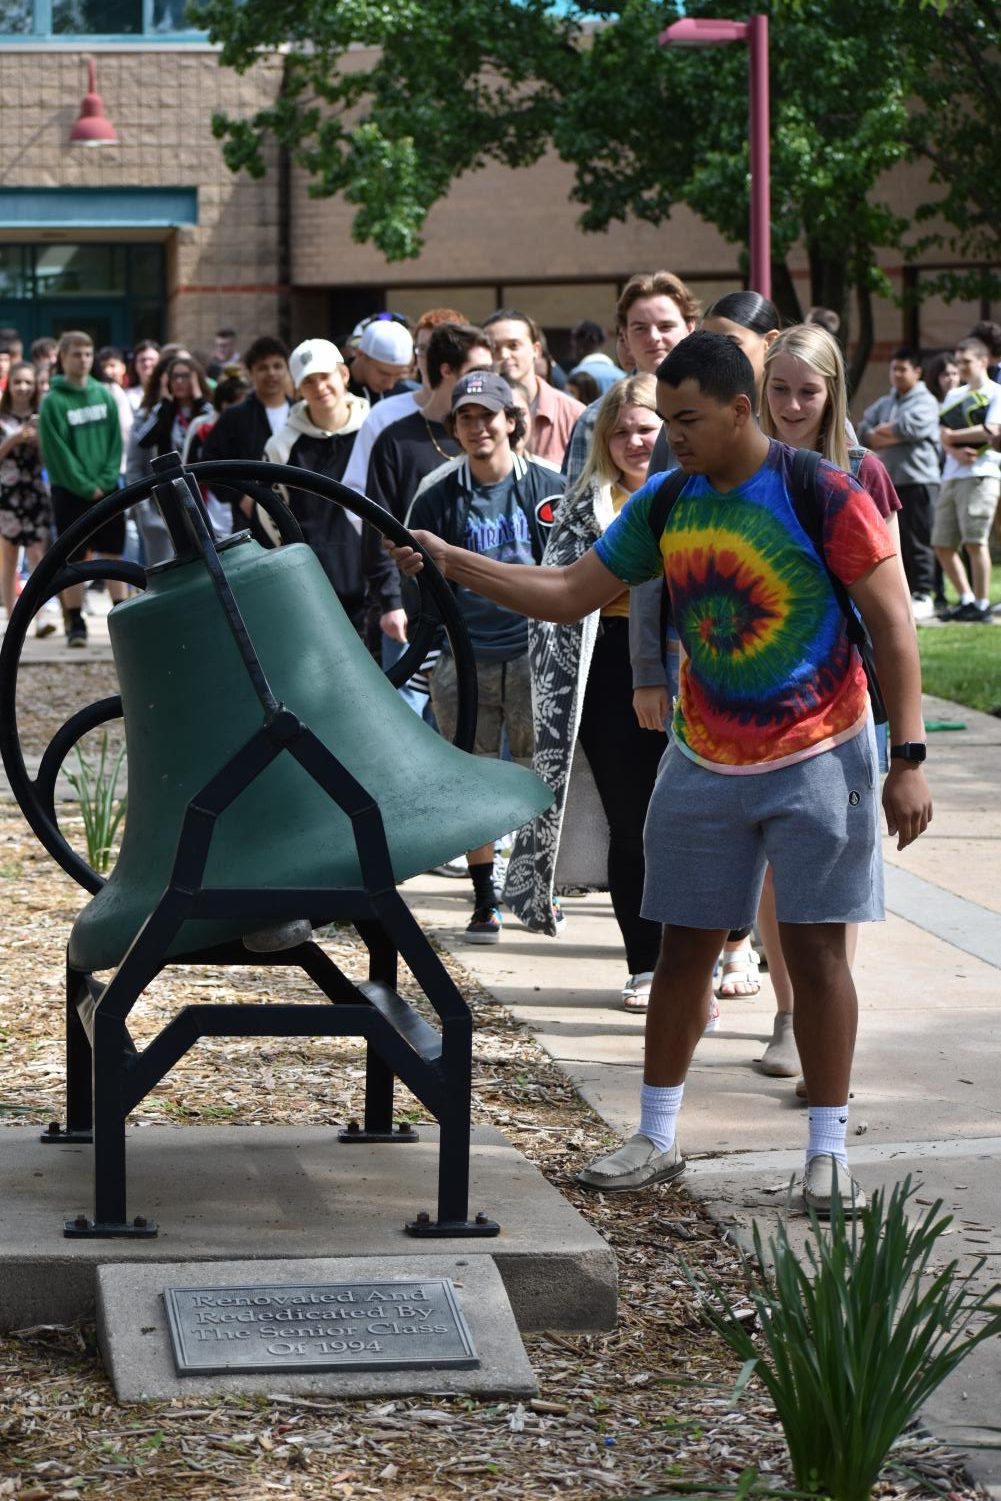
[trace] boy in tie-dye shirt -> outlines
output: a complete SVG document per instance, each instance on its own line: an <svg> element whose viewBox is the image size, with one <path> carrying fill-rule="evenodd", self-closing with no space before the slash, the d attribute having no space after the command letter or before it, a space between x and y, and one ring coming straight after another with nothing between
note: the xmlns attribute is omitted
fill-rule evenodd
<svg viewBox="0 0 1001 1501"><path fill-rule="evenodd" d="M794 450L773 440L760 470L735 490L721 495L701 473L690 477L657 544L649 525L650 504L667 475L657 474L639 492L594 547L605 567L633 585L664 572L671 597L672 615L685 652L672 728L676 746L697 763L715 772L745 774L769 771L821 753L864 732L869 711L862 663L848 641L844 617L830 586L826 568L799 523L789 494ZM824 554L832 572L848 587L895 551L874 502L847 473L822 463L815 486L823 520Z"/></svg>
<svg viewBox="0 0 1001 1501"><path fill-rule="evenodd" d="M772 867L783 952L796 993L795 1032L810 1103L804 1199L818 1214L830 1214L835 1191L850 1215L865 1205L865 1195L848 1171L845 1144L857 1001L844 947L847 923L883 918L878 775L864 670L848 635L826 568L844 583L869 628L889 717L892 760L881 794L887 825L901 849L922 833L932 814L922 763L924 754L919 662L910 606L889 536L871 498L850 476L821 463L816 492L822 515L823 559L797 521L789 493L793 450L768 439L757 426L754 372L745 355L723 335L699 330L677 345L658 368L658 407L679 465L690 477L657 540L648 518L660 475L636 493L594 548L566 569L501 566L419 532L418 538L448 578L524 614L557 621L575 621L612 600L629 583L665 574L685 655L672 735L646 816L644 917L664 924L664 935L647 1014L639 1132L578 1175L585 1186L609 1193L675 1178L685 1167L674 1132L689 1064L706 1022L712 969L727 932L753 922L766 863ZM399 546L390 550L404 574L420 571L421 554Z"/></svg>

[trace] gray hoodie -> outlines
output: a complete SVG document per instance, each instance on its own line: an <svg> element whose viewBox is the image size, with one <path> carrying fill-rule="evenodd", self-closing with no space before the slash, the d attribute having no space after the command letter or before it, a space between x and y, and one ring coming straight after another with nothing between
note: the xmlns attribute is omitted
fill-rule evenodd
<svg viewBox="0 0 1001 1501"><path fill-rule="evenodd" d="M940 420L938 402L921 380L904 396L892 390L867 408L859 427L859 441L866 446L873 428L885 422L891 423L899 440L895 445L879 448L876 453L887 469L896 488L905 485L938 485L941 477L938 441Z"/></svg>

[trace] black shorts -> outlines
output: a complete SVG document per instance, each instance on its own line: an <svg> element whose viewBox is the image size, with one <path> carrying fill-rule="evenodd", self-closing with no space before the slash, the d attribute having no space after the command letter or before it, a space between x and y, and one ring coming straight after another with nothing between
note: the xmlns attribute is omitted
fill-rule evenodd
<svg viewBox="0 0 1001 1501"><path fill-rule="evenodd" d="M69 561L81 561L87 552L92 552L120 557L124 552L126 531L124 514L111 518L88 539L85 548L77 550ZM56 529L60 535L98 502L84 498L58 485L51 485L52 511Z"/></svg>

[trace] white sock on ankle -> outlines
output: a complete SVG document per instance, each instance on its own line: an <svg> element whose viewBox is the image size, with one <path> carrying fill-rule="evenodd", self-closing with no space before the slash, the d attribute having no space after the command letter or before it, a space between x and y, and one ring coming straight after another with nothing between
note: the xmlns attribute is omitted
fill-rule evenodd
<svg viewBox="0 0 1001 1501"><path fill-rule="evenodd" d="M674 1145L677 1118L681 1105L685 1085L662 1087L642 1083L641 1088L641 1114L639 1130L662 1152L668 1151Z"/></svg>
<svg viewBox="0 0 1001 1501"><path fill-rule="evenodd" d="M848 1115L848 1103L840 1107L828 1107L810 1106L809 1111L809 1138L806 1153L807 1166L815 1156L829 1154L847 1167L847 1157L845 1144Z"/></svg>

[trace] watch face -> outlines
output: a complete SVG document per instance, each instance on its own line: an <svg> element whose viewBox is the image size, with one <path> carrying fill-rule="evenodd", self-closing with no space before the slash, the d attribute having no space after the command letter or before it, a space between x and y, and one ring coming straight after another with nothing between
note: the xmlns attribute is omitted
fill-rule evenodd
<svg viewBox="0 0 1001 1501"><path fill-rule="evenodd" d="M917 763L923 762L926 758L927 750L925 744L918 742L913 742L891 747L890 755L892 759L899 759Z"/></svg>

